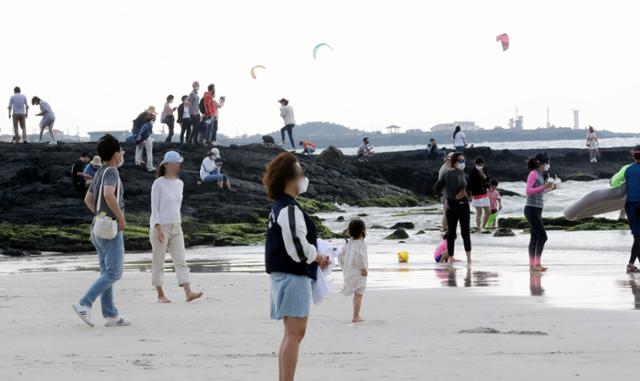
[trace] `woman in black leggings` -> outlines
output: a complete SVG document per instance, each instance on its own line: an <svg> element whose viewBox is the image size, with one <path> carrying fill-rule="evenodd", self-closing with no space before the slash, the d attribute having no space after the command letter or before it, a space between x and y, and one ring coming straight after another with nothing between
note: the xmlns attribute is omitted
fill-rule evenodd
<svg viewBox="0 0 640 381"><path fill-rule="evenodd" d="M541 262L541 258L544 247L547 240L547 235L543 224L542 213L544 204L543 197L545 192L555 189L554 183L545 181L544 177L544 173L549 171L550 166L548 154L539 154L529 160L527 166L530 171L527 180L526 188L525 192L527 196L524 210L524 214L529 224L530 232L529 255L530 271L545 271L548 269L542 266Z"/></svg>
<svg viewBox="0 0 640 381"><path fill-rule="evenodd" d="M450 163L450 168L437 182L434 187L435 193L439 195L445 189L446 202L445 204L446 216L448 228L447 233L447 248L449 257L453 259L456 236L457 225L460 224L460 228L468 263L471 264L470 214L470 210L469 201L467 195L467 183L466 176L464 172L465 164L465 159L462 153L457 152L451 156ZM450 263L455 262L451 259Z"/></svg>

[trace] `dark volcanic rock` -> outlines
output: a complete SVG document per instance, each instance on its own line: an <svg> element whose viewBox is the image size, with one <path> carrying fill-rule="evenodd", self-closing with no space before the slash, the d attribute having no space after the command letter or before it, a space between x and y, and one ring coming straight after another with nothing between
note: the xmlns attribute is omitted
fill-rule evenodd
<svg viewBox="0 0 640 381"><path fill-rule="evenodd" d="M390 229L401 229L399 228L406 229L414 229L415 227L414 223L410 222L399 222L390 227Z"/></svg>
<svg viewBox="0 0 640 381"><path fill-rule="evenodd" d="M509 228L498 228L493 234L494 237L510 237L515 236L515 233Z"/></svg>
<svg viewBox="0 0 640 381"><path fill-rule="evenodd" d="M384 239L393 240L400 240L409 238L409 236L404 229L397 229L392 233L384 238Z"/></svg>
<svg viewBox="0 0 640 381"><path fill-rule="evenodd" d="M323 150L318 157L318 160L322 163L330 165L337 166L342 164L344 160L344 154L339 149L334 146L330 146Z"/></svg>

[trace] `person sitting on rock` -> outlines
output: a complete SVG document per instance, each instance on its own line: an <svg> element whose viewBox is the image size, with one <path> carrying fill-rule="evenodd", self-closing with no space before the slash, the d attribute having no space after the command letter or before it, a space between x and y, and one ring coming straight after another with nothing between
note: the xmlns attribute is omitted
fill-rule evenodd
<svg viewBox="0 0 640 381"><path fill-rule="evenodd" d="M102 161L98 155L93 157L90 163L86 164L86 165L83 171L83 176L85 180L85 187L90 186L96 173L100 169L102 165Z"/></svg>
<svg viewBox="0 0 640 381"><path fill-rule="evenodd" d="M317 146L313 143L309 141L301 141L300 140L299 145L303 147L303 154L307 155L311 155L312 154L317 150Z"/></svg>
<svg viewBox="0 0 640 381"><path fill-rule="evenodd" d="M197 183L200 185L204 183L217 183L220 188L231 190L230 180L227 175L222 173L221 169L224 162L220 156L219 148L212 148L202 162L200 169L200 175L201 181Z"/></svg>
<svg viewBox="0 0 640 381"><path fill-rule="evenodd" d="M435 160L439 158L443 155L441 151L440 151L437 143L435 139L431 138L429 143L427 147L427 160Z"/></svg>
<svg viewBox="0 0 640 381"><path fill-rule="evenodd" d="M373 147L371 146L370 146L368 137L364 137L362 145L358 148L357 155L358 161L368 161L368 158L372 156L374 153Z"/></svg>

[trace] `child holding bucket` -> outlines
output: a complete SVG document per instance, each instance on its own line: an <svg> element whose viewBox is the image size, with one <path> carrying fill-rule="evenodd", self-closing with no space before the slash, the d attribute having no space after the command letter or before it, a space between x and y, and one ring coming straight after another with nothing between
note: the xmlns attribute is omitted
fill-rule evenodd
<svg viewBox="0 0 640 381"><path fill-rule="evenodd" d="M345 295L354 295L353 302L353 312L352 323L359 323L364 321L360 315L360 312L364 290L365 292L368 273L368 264L367 247L364 241L366 234L366 228L365 223L361 220L357 219L351 221L348 227L348 233L350 238L344 246L338 259L343 272L344 284L341 292Z"/></svg>

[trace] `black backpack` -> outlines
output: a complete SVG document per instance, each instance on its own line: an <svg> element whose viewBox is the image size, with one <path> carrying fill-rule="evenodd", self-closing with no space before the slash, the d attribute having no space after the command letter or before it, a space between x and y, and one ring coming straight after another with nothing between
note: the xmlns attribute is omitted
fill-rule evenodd
<svg viewBox="0 0 640 381"><path fill-rule="evenodd" d="M199 107L200 113L206 115L206 108L204 102L204 97L200 100L199 105Z"/></svg>

